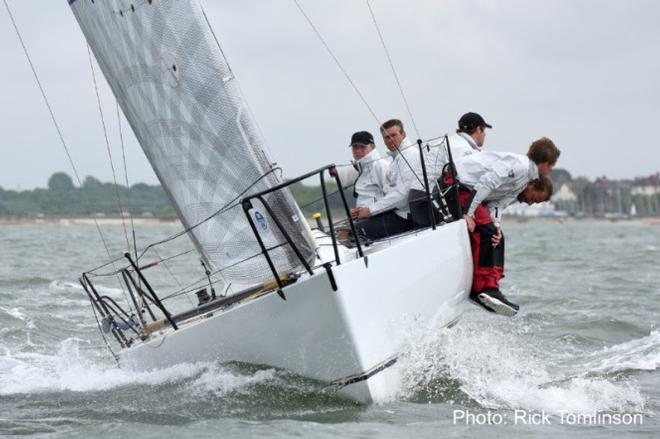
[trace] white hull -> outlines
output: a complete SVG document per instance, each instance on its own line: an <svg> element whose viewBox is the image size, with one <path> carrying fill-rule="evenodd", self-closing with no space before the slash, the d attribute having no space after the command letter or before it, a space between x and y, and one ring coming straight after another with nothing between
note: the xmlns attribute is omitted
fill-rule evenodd
<svg viewBox="0 0 660 439"><path fill-rule="evenodd" d="M341 265L331 267L337 290L333 290L330 277L323 267L283 289L286 302L273 292L242 302L222 311L180 323L177 331L167 328L144 342L122 351L119 356L122 366L143 369L165 367L176 363L202 361L235 361L283 368L303 376L331 384L342 395L365 403L386 401L395 397L401 386L396 361L411 325L439 327L446 326L460 317L471 285L472 265L469 243L464 221L459 221L431 230L427 230L373 245L367 249L365 258L355 259L355 250L345 250Z"/></svg>

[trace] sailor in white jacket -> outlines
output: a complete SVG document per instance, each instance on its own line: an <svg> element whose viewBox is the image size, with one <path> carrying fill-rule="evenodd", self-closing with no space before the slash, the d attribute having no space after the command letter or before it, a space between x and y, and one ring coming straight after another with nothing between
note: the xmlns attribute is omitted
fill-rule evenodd
<svg viewBox="0 0 660 439"><path fill-rule="evenodd" d="M338 168L340 178L344 187L354 185L353 195L356 200L356 208L362 207L371 208L377 200L385 196L386 176L389 165L390 159L382 158L379 153L375 148L373 136L367 131L356 132L352 135L350 145L354 159L350 167Z"/></svg>
<svg viewBox="0 0 660 439"><path fill-rule="evenodd" d="M486 123L482 116L476 113L468 112L459 119L456 134L448 137L449 146L451 150L451 154L454 161L465 156L480 152L485 142L486 130L488 128L492 129L492 125ZM427 168L427 172L429 183L432 187L441 175L444 166L449 160L444 138L440 138L433 142L429 142L430 151L425 154L425 164ZM420 190L424 190L424 188L420 183L413 184L413 189Z"/></svg>
<svg viewBox="0 0 660 439"><path fill-rule="evenodd" d="M539 177L538 167L527 156L519 154L487 151L477 154L463 157L455 161L458 180L464 185L470 188L475 192L466 214L473 218L476 209L481 203L486 203L489 208L494 224L499 227L499 210L504 208L516 201L516 197L524 190L528 182Z"/></svg>
<svg viewBox="0 0 660 439"><path fill-rule="evenodd" d="M550 173L560 155L560 151L549 138L542 138L533 142L526 156L518 154L498 152L483 152L464 157L456 161L457 178L464 186L468 186L475 192L466 214L468 223L471 232L473 228L470 219L479 205L484 203L488 206L496 226L499 227L501 211L516 201L518 196L525 188L528 182Z"/></svg>
<svg viewBox="0 0 660 439"><path fill-rule="evenodd" d="M386 185L384 189L384 196L375 201L371 207L355 209L353 213L354 218L363 219L356 224L357 228L370 239L377 239L411 230L412 226L409 216L408 196L412 183L420 177L416 174L415 170L420 168L419 150L408 141L401 121L396 119L386 121L381 128L381 133L390 155L393 159L386 174Z"/></svg>
<svg viewBox="0 0 660 439"><path fill-rule="evenodd" d="M456 161L456 176L461 185L459 192L459 200L469 229L474 269L470 298L488 310L502 315L513 316L518 312L519 306L508 301L499 289L499 282L504 272L504 239L500 227L499 215L504 208L516 201L520 201L531 204L548 200L552 194L552 183L546 176L553 168L561 153L550 139L542 138L532 143L527 156L512 153L484 152L464 157Z"/></svg>
<svg viewBox="0 0 660 439"><path fill-rule="evenodd" d="M480 152L485 142L486 128L492 129L492 125L486 123L482 116L476 113L470 112L465 114L459 119L456 134L448 137L448 144L454 161L466 156ZM425 153L425 164L427 172L427 178L430 192L434 191L436 184L442 173L444 167L449 161L448 149L444 137L428 143L429 149ZM412 220L416 228L431 227L429 214L428 199L423 181L419 180L412 183L409 199ZM421 164L417 175L423 175ZM436 213L436 223L439 218Z"/></svg>

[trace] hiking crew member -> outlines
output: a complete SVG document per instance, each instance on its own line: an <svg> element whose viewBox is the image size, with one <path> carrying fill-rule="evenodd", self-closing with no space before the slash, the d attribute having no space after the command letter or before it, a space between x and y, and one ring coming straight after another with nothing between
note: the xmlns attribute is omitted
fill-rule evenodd
<svg viewBox="0 0 660 439"><path fill-rule="evenodd" d="M553 168L561 153L550 139L542 138L532 143L527 156L512 153L484 152L464 157L456 161L457 176L462 188L459 194L459 199L469 229L474 265L473 281L470 298L490 311L509 316L515 315L520 307L506 299L499 289L499 283L504 271L504 239L500 227L500 216L503 209L517 201L531 204L548 200L552 194L552 183L546 176Z"/></svg>

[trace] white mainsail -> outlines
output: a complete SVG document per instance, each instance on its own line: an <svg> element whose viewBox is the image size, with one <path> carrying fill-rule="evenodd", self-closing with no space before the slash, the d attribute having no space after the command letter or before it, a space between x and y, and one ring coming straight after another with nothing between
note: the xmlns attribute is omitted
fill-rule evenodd
<svg viewBox="0 0 660 439"><path fill-rule="evenodd" d="M261 251L238 201L242 196L272 187L280 182L262 147L262 142L249 115L231 70L207 22L201 6L194 0L68 0L83 33L135 134L185 227L193 229L188 233L201 255L216 269L221 269L224 279L243 284L273 278L263 257L252 257ZM302 216L290 193L286 190L268 195L266 199L307 261L314 257L314 248ZM253 214L267 246L277 247L271 254L279 274L300 269L301 263L289 245L281 245L285 240L259 202L255 202Z"/></svg>

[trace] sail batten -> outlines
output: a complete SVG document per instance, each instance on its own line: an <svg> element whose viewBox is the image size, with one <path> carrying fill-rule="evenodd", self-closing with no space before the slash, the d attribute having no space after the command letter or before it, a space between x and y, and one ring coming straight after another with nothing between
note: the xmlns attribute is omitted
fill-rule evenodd
<svg viewBox="0 0 660 439"><path fill-rule="evenodd" d="M141 146L176 210L191 239L202 256L214 269L221 270L225 279L240 284L266 280L272 277L264 258L252 257L261 251L238 200L241 196L264 190L280 183L263 149L263 144L240 93L234 77L197 0L157 0L136 5L121 0L88 1L68 1L87 41ZM284 190L268 195L267 200L297 246L309 261L314 257L313 241L299 220L302 216L290 193ZM277 270L282 273L300 270L301 263L289 245L283 245L272 251ZM266 232L268 245L282 244L284 240L264 209L256 205L253 211L262 232Z"/></svg>

